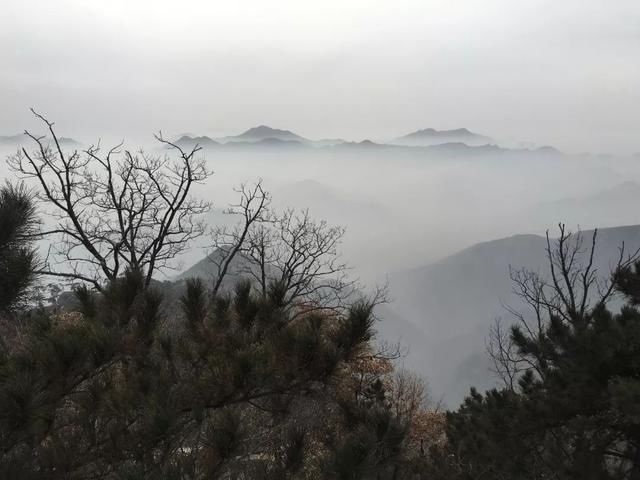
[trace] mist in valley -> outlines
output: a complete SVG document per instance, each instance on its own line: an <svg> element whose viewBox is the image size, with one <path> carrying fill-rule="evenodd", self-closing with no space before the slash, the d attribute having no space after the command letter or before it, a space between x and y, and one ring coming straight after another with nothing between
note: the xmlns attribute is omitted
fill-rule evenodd
<svg viewBox="0 0 640 480"><path fill-rule="evenodd" d="M0 179L15 183L25 178L15 168L16 151L33 151L39 145L22 132L49 136L45 125L29 111L31 107L54 123L64 152L83 152L99 143L102 153L121 143L116 156L130 151L163 159L161 165L176 159L176 149L154 139L154 132L203 161L211 176L191 187L190 194L212 205L203 216L206 231L152 278L184 288L189 271L211 281L201 261L216 253L213 230L243 221L226 210L240 200L238 187L260 185L269 193L274 211L309 212L310 218L346 229L337 250L363 295L386 289L386 301L375 307L377 343L400 348L393 364L419 374L437 411L457 408L475 386L480 392L502 385L488 352L496 320L508 328L529 305L514 290L514 273L524 268L548 278L548 250L565 228L581 240L577 264L595 266L595 275L604 285L621 257L629 258L640 249L640 116L640 9L634 1L537 1L522 5L502 0L483 2L407 1L391 2L323 2L313 7L295 1L241 2L237 5L191 0L184 5L173 2L60 2L60 7L31 0L9 2L0 43L3 67L0 73ZM50 205L41 205L43 229L56 226ZM51 256L51 242L38 242L40 257ZM596 229L595 260L589 258L589 247ZM623 301L616 297L611 302L617 312ZM25 180L29 188L39 187L33 178ZM59 268L70 268L70 262L59 259Z"/></svg>
<svg viewBox="0 0 640 480"><path fill-rule="evenodd" d="M640 166L634 156L570 155L551 148L509 148L494 144L467 146L459 141L405 146L400 139L390 143L340 141L332 145L294 141L269 142L240 141L208 145L205 137L176 137L185 148L203 142L203 148L196 153L214 173L204 184L195 186L194 195L212 202L213 207L205 219L209 226L232 225L239 220L223 211L239 200L235 187L260 181L272 196L274 209L308 210L313 218L347 228L340 246L341 256L366 291L387 284L389 302L379 308L380 323L377 328L383 341L400 343L403 350L402 363L421 373L430 384L432 394L452 406L462 400L470 385L489 388L495 382L485 350L490 326L498 316L511 321L505 306L514 302L509 277L509 266L544 270L544 242L534 241L520 248L514 237L515 250L506 246L464 257L465 249L479 243L515 236L556 236L559 221L575 231L637 224L636 204L640 198ZM212 238L205 234L158 279L171 280L175 276L212 252ZM170 155L156 142L137 145L152 155ZM602 256L612 259L619 244L612 241L603 246ZM640 239L634 230L629 236L616 239L640 246ZM12 155L14 149L5 145L3 155ZM440 273L420 274L440 267ZM610 273L602 268L603 277Z"/></svg>

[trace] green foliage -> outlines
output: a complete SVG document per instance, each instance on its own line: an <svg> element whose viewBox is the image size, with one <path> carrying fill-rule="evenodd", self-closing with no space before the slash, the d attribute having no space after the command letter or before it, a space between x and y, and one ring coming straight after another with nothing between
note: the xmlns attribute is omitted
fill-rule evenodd
<svg viewBox="0 0 640 480"><path fill-rule="evenodd" d="M343 398L340 403L341 414L344 418L341 434L327 445L331 452L325 465L325 472L328 477L341 480L377 478L381 480L385 479L402 478L407 474L406 465L402 457L403 445L407 430L407 426L403 420L393 415L386 400L384 388L379 380L369 385L355 398Z"/></svg>
<svg viewBox="0 0 640 480"><path fill-rule="evenodd" d="M145 286L143 273L130 270L97 293L81 288L77 289L78 312L42 313L33 319L23 333L21 343L10 350L0 364L0 478L223 478L241 473L247 478L313 478L312 472L323 472L327 478L385 478L373 473L399 461L405 430L385 403L381 383L349 409L340 404L336 384L358 353L367 350L372 336L372 306L359 301L345 315L312 313L299 315L283 304L276 286L264 296L253 293L250 284L240 283L228 296L211 298L201 281L188 281L178 303L180 311L173 310L158 291ZM324 444L321 431L340 431L334 445ZM325 418L318 418L315 410L324 412ZM354 469L349 477L344 474L352 465Z"/></svg>
<svg viewBox="0 0 640 480"><path fill-rule="evenodd" d="M7 183L0 188L0 312L7 312L20 305L29 286L31 286L35 278L34 272L37 262L37 256L31 244L30 236L34 234L37 226L36 208L32 194L22 184L15 186Z"/></svg>
<svg viewBox="0 0 640 480"><path fill-rule="evenodd" d="M535 336L517 326L512 329L511 338L519 354L532 367L520 376L518 390L492 390L483 395L473 390L460 409L448 415L449 457L439 459L446 478L537 479L640 479L640 314L637 295L640 282L640 268L619 270L615 276L618 289L625 294L628 302L619 312L611 312L601 302L581 315L553 312Z"/></svg>

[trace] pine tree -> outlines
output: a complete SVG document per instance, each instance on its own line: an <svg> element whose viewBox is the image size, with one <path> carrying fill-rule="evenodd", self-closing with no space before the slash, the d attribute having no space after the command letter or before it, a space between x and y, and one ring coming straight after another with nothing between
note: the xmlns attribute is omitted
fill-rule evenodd
<svg viewBox="0 0 640 480"><path fill-rule="evenodd" d="M405 429L385 403L383 388L378 384L356 403L344 402L338 388L351 364L371 348L373 320L371 303L356 301L345 315L314 312L299 316L284 306L281 288L274 284L266 297L255 293L248 282L238 284L233 293L211 297L200 280L189 280L177 311L166 304L160 291L145 286L143 273L132 271L108 284L100 294L81 287L77 292L78 306L74 311L53 314L42 312L31 319L20 345L4 352L0 365L0 478L176 478L185 479L242 477L251 478L398 478ZM334 442L328 441L329 431L340 434Z"/></svg>
<svg viewBox="0 0 640 480"><path fill-rule="evenodd" d="M564 232L555 250L550 249L551 284L546 285L537 280L519 285L539 293L534 302L545 315L540 323L514 325L511 331L511 340L519 361L529 366L519 375L516 388L490 391L483 395L474 391L458 411L448 414L449 453L458 460L453 463L460 478L533 479L640 479L640 312L637 308L640 298L640 265L621 261L609 288L602 289L593 306L589 306L590 286L597 284L591 270L595 237L587 262L580 267L577 262L580 242L572 244ZM614 289L625 295L626 305L618 312L607 309L607 301Z"/></svg>
<svg viewBox="0 0 640 480"><path fill-rule="evenodd" d="M395 354L379 350L374 343L374 307L384 295L381 289L372 300L360 299L336 250L344 230L290 211L277 217L267 208L269 197L259 183L252 189L241 189L240 213L245 220L217 253L223 253L215 281L209 287L199 280L161 284L153 276L204 232L204 224L195 218L208 210L208 204L189 197L190 188L210 175L202 159L195 159L197 147L188 152L158 136L158 140L180 156L174 165L144 154L119 157L115 148L103 155L93 146L83 154L48 148L43 138L28 134L39 146L35 155L23 150L9 160L14 169L40 185L40 198L57 213L58 225L51 232L37 232L33 199L23 187L5 187L0 193L0 310L36 304L29 291L38 261L29 239L48 238L67 262L63 270L52 269L45 261L38 272L83 283L75 289L76 304L16 311L12 337L0 333L0 478L23 479L325 479L399 480L416 478L415 452L408 452L407 432L413 418L395 408L381 376L389 372L362 372L360 366L373 358L388 363ZM227 275L235 255L252 264L241 269L241 281L234 286ZM36 114L45 123L55 144L60 147L51 122Z"/></svg>
<svg viewBox="0 0 640 480"><path fill-rule="evenodd" d="M37 219L35 206L32 195L22 184L16 186L8 183L0 188L0 312L7 312L20 305L29 286L31 286L35 278L36 254L31 244L30 237L34 232L37 225Z"/></svg>

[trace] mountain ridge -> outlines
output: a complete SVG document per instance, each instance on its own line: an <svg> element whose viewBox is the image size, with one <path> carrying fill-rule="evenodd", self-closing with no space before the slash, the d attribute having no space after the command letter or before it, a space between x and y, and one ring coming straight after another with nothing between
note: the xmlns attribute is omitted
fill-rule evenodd
<svg viewBox="0 0 640 480"><path fill-rule="evenodd" d="M11 146L16 147L33 141L29 136L23 133L24 134L6 135L0 135L0 145L7 146ZM82 145L82 143L72 138L68 137L58 137L58 140L61 145L74 146ZM47 137L45 135L44 140L52 141Z"/></svg>
<svg viewBox="0 0 640 480"><path fill-rule="evenodd" d="M459 403L468 392L468 387L472 384L481 390L493 387L495 380L489 372L489 359L484 353L484 342L489 334L489 328L496 318L503 318L507 325L514 320L504 305L523 311L525 306L513 293L513 284L509 275L510 266L516 269L525 268L547 276L546 237L535 234L517 234L512 236L476 243L440 260L418 267L391 274L389 280L391 294L395 300L392 306L396 315L412 323L423 332L428 340L426 345L413 344L410 337L408 347L423 351L419 365L413 365L428 379L437 393L447 392L446 401L452 405ZM619 255L619 248L624 241L626 252L634 252L640 245L640 225L634 224L598 229L594 266L601 277L607 277L611 267ZM586 249L594 230L583 230ZM477 364L484 359L484 365Z"/></svg>
<svg viewBox="0 0 640 480"><path fill-rule="evenodd" d="M393 143L399 144L428 146L429 145L435 145L443 143L459 142L471 145L480 145L493 143L492 138L472 132L466 128L460 128L448 130L437 130L433 128L426 128L418 130L412 132L397 138L393 140Z"/></svg>
<svg viewBox="0 0 640 480"><path fill-rule="evenodd" d="M266 125L258 125L260 126L253 127L238 135L225 137L219 140L225 143L242 141L253 142L262 141L268 139L274 139L286 141L297 141L303 143L309 143L309 140L289 130L279 129L273 128Z"/></svg>

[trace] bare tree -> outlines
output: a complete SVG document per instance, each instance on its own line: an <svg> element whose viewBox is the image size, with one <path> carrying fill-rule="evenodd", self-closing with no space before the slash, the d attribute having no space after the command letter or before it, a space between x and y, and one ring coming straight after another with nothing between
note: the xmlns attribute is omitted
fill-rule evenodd
<svg viewBox="0 0 640 480"><path fill-rule="evenodd" d="M514 286L513 293L525 304L525 310L520 310L509 306L505 307L525 335L532 339L541 338L551 317L556 317L571 325L588 318L593 310L608 303L615 292L614 274L636 262L639 257L640 249L627 254L624 243L620 246L617 258L606 275L600 275L596 267L595 258L598 231L594 230L591 238L587 240L581 232L574 234L568 231L564 224L559 224L559 237L553 241L546 232L546 255L549 275L545 276L531 270L510 268L510 276ZM540 365L545 365L544 352L540 352L537 358L521 355L513 344L511 331L506 331L498 319L490 331L487 350L494 366L493 370L509 389L517 389L517 379L526 371L532 371L542 378L544 374Z"/></svg>
<svg viewBox="0 0 640 480"><path fill-rule="evenodd" d="M44 267L40 273L88 282L100 291L104 280L113 280L126 269L139 270L145 274L145 285L149 284L155 272L171 266L171 261L189 246L189 242L205 233L205 226L199 217L211 207L208 202L192 198L190 193L194 184L203 182L210 176L203 159L197 159L198 145L187 151L158 134L154 138L178 157L173 160L167 156L153 156L143 152L120 151L122 144L103 152L99 144L82 151L65 152L54 129L54 123L32 110L33 114L47 126L49 138L24 131L37 147L32 153L23 148L8 159L9 166L23 178L34 180L39 184L39 199L51 209L50 214L57 222L53 228L40 232L38 236L51 240L50 252Z"/></svg>
<svg viewBox="0 0 640 480"><path fill-rule="evenodd" d="M215 229L213 237L213 253L210 257L217 267L217 275L214 281L214 292L218 291L224 280L229 274L229 267L234 260L238 263L234 272L248 277L262 294L266 295L269 288L281 288L284 304L298 307L301 312L340 308L356 291L356 280L349 277L349 267L342 261L338 248L345 232L343 227L330 225L325 221L315 221L307 210L297 211L290 209L280 213L271 208L270 195L262 188L262 181L253 186L242 185L239 189L240 201L228 209L227 213L240 216L241 222L231 229ZM385 297L383 288L376 293L376 302L380 303Z"/></svg>
<svg viewBox="0 0 640 480"><path fill-rule="evenodd" d="M261 179L254 185L241 184L236 190L240 197L239 203L230 205L223 213L240 217L241 221L230 229L224 226L214 228L212 233L213 239L213 250L220 254L210 256L210 260L215 264L217 272L214 280L213 295L218 293L224 280L228 275L230 266L238 254L242 257L246 251L246 244L256 224L262 224L270 221L271 215L269 208L271 201L269 193L265 191ZM263 274L262 278L266 280L265 265L260 265Z"/></svg>
<svg viewBox="0 0 640 480"><path fill-rule="evenodd" d="M513 391L517 389L519 376L525 371L530 368L534 368L530 361L523 357L518 351L512 340L510 330L505 328L502 319L496 318L493 325L490 327L489 336L486 347L487 351L492 363L491 372L502 381L505 387Z"/></svg>

